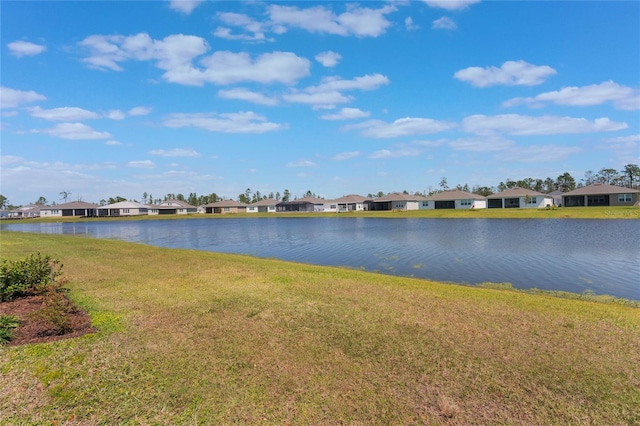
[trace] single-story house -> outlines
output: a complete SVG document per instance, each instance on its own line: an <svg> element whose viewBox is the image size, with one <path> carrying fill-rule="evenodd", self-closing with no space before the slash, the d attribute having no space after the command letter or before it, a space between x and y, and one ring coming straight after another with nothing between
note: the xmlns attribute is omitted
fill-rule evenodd
<svg viewBox="0 0 640 426"><path fill-rule="evenodd" d="M247 211L247 204L240 202L232 200L223 200L218 202L210 203L205 205L205 212L209 214L224 214L239 213L243 213Z"/></svg>
<svg viewBox="0 0 640 426"><path fill-rule="evenodd" d="M516 187L485 197L487 198L487 208L544 208L553 205L553 197L539 192L524 188Z"/></svg>
<svg viewBox="0 0 640 426"><path fill-rule="evenodd" d="M248 205L246 209L247 213L274 213L277 211L277 207L278 201L272 198L264 199Z"/></svg>
<svg viewBox="0 0 640 426"><path fill-rule="evenodd" d="M384 210L398 210L402 211L419 210L428 208L427 198L420 195L414 195L402 193L391 193L393 194L388 194L381 197L365 201L366 205L367 205L366 210L373 210L377 211Z"/></svg>
<svg viewBox="0 0 640 426"><path fill-rule="evenodd" d="M369 199L363 196L355 194L350 194L339 198L332 201L336 206L338 212L363 211L368 209L368 204L366 203Z"/></svg>
<svg viewBox="0 0 640 426"><path fill-rule="evenodd" d="M487 201L485 197L479 195L456 189L457 190L447 190L432 195L425 198L426 208L429 209L482 209L487 208Z"/></svg>
<svg viewBox="0 0 640 426"><path fill-rule="evenodd" d="M82 217L92 217L97 216L98 205L81 201L76 201L50 206L45 206L40 208L40 217L67 217L71 216Z"/></svg>
<svg viewBox="0 0 640 426"><path fill-rule="evenodd" d="M7 217L14 219L31 218L40 217L40 211L41 205L32 204L31 205L23 206L12 210L8 212Z"/></svg>
<svg viewBox="0 0 640 426"><path fill-rule="evenodd" d="M562 197L564 193L561 191L559 189L548 194L546 194L550 196L553 198L553 202L556 207L558 207L562 206Z"/></svg>
<svg viewBox="0 0 640 426"><path fill-rule="evenodd" d="M148 205L132 201L123 201L103 206L98 208L98 216L102 217L111 216L111 217L128 216L147 215L149 211L149 207Z"/></svg>
<svg viewBox="0 0 640 426"><path fill-rule="evenodd" d="M632 206L640 200L640 190L600 183L596 183L591 185L585 186L563 194L563 205L566 207L583 206Z"/></svg>
<svg viewBox="0 0 640 426"><path fill-rule="evenodd" d="M319 198L311 197L304 197L299 199L291 201L283 202L278 203L276 207L278 212L324 212L327 201Z"/></svg>
<svg viewBox="0 0 640 426"><path fill-rule="evenodd" d="M197 207L190 205L184 201L176 200L167 200L157 205L149 206L148 211L149 215L179 214L188 214L197 213Z"/></svg>

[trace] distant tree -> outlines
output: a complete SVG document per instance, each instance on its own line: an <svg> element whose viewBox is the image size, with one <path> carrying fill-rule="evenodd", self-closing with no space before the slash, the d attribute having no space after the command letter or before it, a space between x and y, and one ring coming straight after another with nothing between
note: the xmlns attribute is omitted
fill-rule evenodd
<svg viewBox="0 0 640 426"><path fill-rule="evenodd" d="M185 196L181 193L178 193L175 198L176 200L185 202L186 200Z"/></svg>
<svg viewBox="0 0 640 426"><path fill-rule="evenodd" d="M462 191L469 192L470 190L468 184L460 185L459 183L457 186L456 184L456 189Z"/></svg>
<svg viewBox="0 0 640 426"><path fill-rule="evenodd" d="M276 192L275 197L276 200L279 201L281 200L281 194L278 192Z"/></svg>
<svg viewBox="0 0 640 426"><path fill-rule="evenodd" d="M103 206L107 205L107 201L105 199L101 199L99 202L100 207L101 206Z"/></svg>
<svg viewBox="0 0 640 426"><path fill-rule="evenodd" d="M444 191L449 189L448 186L447 178L446 177L442 177L439 183L440 188Z"/></svg>
<svg viewBox="0 0 640 426"><path fill-rule="evenodd" d="M148 204L152 204L154 203L154 199L152 194L150 193L149 192L148 199Z"/></svg>
<svg viewBox="0 0 640 426"><path fill-rule="evenodd" d="M127 200L126 198L119 196L114 197L116 198L109 198L108 201L109 204L113 204L118 202L122 202Z"/></svg>
<svg viewBox="0 0 640 426"><path fill-rule="evenodd" d="M275 196L273 192L271 192L268 194L268 198L273 199L275 199Z"/></svg>
<svg viewBox="0 0 640 426"><path fill-rule="evenodd" d="M617 170L610 168L602 168L596 175L596 180L601 183L608 184L615 184L619 176Z"/></svg>
<svg viewBox="0 0 640 426"><path fill-rule="evenodd" d="M311 190L307 190L307 191L304 196L305 197L313 197L314 195Z"/></svg>
<svg viewBox="0 0 640 426"><path fill-rule="evenodd" d="M589 171L586 171L583 180L582 178L582 183L586 186L590 185L597 182L596 176L594 172L592 170L588 170Z"/></svg>
<svg viewBox="0 0 640 426"><path fill-rule="evenodd" d="M283 194L282 197L282 202L288 202L290 200L291 196L290 191L287 189L285 189Z"/></svg>
<svg viewBox="0 0 640 426"><path fill-rule="evenodd" d="M147 192L144 192L142 196L143 203L147 203L147 200L148 196Z"/></svg>
<svg viewBox="0 0 640 426"><path fill-rule="evenodd" d="M238 195L238 201L247 204L249 204L251 201L247 196L245 193L242 193Z"/></svg>
<svg viewBox="0 0 640 426"><path fill-rule="evenodd" d="M45 197L41 196L35 201L34 205L35 204L41 206L43 206L47 204L47 201Z"/></svg>
<svg viewBox="0 0 640 426"><path fill-rule="evenodd" d="M493 194L494 192L491 187L483 186L475 186L472 191L474 193L485 197Z"/></svg>
<svg viewBox="0 0 640 426"><path fill-rule="evenodd" d="M380 198L384 196L385 195L383 191L379 191L376 195L377 198Z"/></svg>
<svg viewBox="0 0 640 426"><path fill-rule="evenodd" d="M196 193L194 192L192 193L190 193L186 201L187 203L191 205L196 206L200 205L198 201L198 198Z"/></svg>
<svg viewBox="0 0 640 426"><path fill-rule="evenodd" d="M8 200L5 196L0 194L0 208L4 209L5 208L6 208L8 204Z"/></svg>
<svg viewBox="0 0 640 426"><path fill-rule="evenodd" d="M66 203L71 194L71 193L67 191L63 191L59 193L59 194L62 200Z"/></svg>
<svg viewBox="0 0 640 426"><path fill-rule="evenodd" d="M626 185L630 188L634 188L634 183L640 181L640 167L636 164L627 164L624 168L624 175L626 179Z"/></svg>
<svg viewBox="0 0 640 426"><path fill-rule="evenodd" d="M565 172L565 173L559 176L556 180L555 185L555 189L564 192L573 191L576 187L576 183L574 179L569 172Z"/></svg>

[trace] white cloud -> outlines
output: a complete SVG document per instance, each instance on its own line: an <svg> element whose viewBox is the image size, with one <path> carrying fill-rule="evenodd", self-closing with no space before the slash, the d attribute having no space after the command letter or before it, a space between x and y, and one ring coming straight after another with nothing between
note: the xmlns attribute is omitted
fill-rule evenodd
<svg viewBox="0 0 640 426"><path fill-rule="evenodd" d="M155 168L156 164L149 160L139 160L137 161L131 161L126 164L130 167L137 168L149 169L154 168Z"/></svg>
<svg viewBox="0 0 640 426"><path fill-rule="evenodd" d="M188 15L199 5L205 1L203 0L170 0L170 4L169 7L174 10L184 14Z"/></svg>
<svg viewBox="0 0 640 426"><path fill-rule="evenodd" d="M317 164L311 161L307 160L304 160L300 161L287 163L286 167L294 168L305 167L317 167Z"/></svg>
<svg viewBox="0 0 640 426"><path fill-rule="evenodd" d="M547 145L535 145L520 147L512 147L506 150L502 150L495 156L498 160L510 162L523 162L527 163L552 162L563 161L571 155L582 151L579 147L549 144Z"/></svg>
<svg viewBox="0 0 640 426"><path fill-rule="evenodd" d="M394 6L385 6L379 9L371 9L347 4L347 11L339 15L334 14L331 10L323 6L319 6L303 9L293 6L269 5L267 11L271 22L282 27L299 28L314 33L324 33L345 36L354 35L360 37L376 37L384 33L391 24L384 16L397 10Z"/></svg>
<svg viewBox="0 0 640 426"><path fill-rule="evenodd" d="M321 118L325 120L344 120L362 118L368 117L370 114L369 112L363 111L357 108L343 108L336 113L322 115Z"/></svg>
<svg viewBox="0 0 640 426"><path fill-rule="evenodd" d="M358 151L353 151L351 152L345 152L339 153L330 158L332 159L330 160L339 161L343 161L354 158L358 157L361 153Z"/></svg>
<svg viewBox="0 0 640 426"><path fill-rule="evenodd" d="M405 26L406 30L411 31L419 29L420 27L414 24L412 17L406 17L404 23L405 21Z"/></svg>
<svg viewBox="0 0 640 426"><path fill-rule="evenodd" d="M622 130L629 126L625 123L612 121L608 118L598 118L592 121L582 118L550 116L526 116L514 114L494 115L496 116L474 115L466 117L462 122L463 130L469 132L484 135L490 135L502 133L514 135L538 135L573 134Z"/></svg>
<svg viewBox="0 0 640 426"><path fill-rule="evenodd" d="M636 89L626 86L620 85L612 81L580 87L565 87L557 91L545 92L534 97L520 98L513 98L504 102L502 106L509 107L523 104L535 107L542 106L547 103L553 103L557 105L570 106L590 106L602 104L608 102L612 102L615 108L622 110L635 110L640 109L640 89Z"/></svg>
<svg viewBox="0 0 640 426"><path fill-rule="evenodd" d="M277 82L285 84L294 84L301 78L309 75L310 61L289 52L279 52L265 53L252 60L248 53L234 53L226 51L219 51L204 59L200 62L207 68L204 74L207 81L219 84L231 84L246 81L262 83L272 83Z"/></svg>
<svg viewBox="0 0 640 426"><path fill-rule="evenodd" d="M422 149L410 146L401 145L396 149L392 150L384 149L373 152L368 158L375 159L399 158L402 157L414 157L418 156L422 153Z"/></svg>
<svg viewBox="0 0 640 426"><path fill-rule="evenodd" d="M168 150L163 149L153 150L148 153L151 155L156 155L166 157L199 157L202 155L195 150L190 148L186 149L181 148L172 149Z"/></svg>
<svg viewBox="0 0 640 426"><path fill-rule="evenodd" d="M311 105L315 109L330 109L335 108L336 104L347 103L352 101L353 97L344 95L337 91L332 91L312 93L304 93L296 91L290 93L282 96L285 101L292 103L299 103Z"/></svg>
<svg viewBox="0 0 640 426"><path fill-rule="evenodd" d="M375 138L391 138L424 134L430 134L445 131L456 127L456 123L435 120L426 118L417 118L407 117L393 121L392 123L387 123L380 120L372 120L353 125L344 126L343 130L360 129L363 136Z"/></svg>
<svg viewBox="0 0 640 426"><path fill-rule="evenodd" d="M233 133L246 133L255 134L286 129L288 125L268 122L264 116L251 112L240 112L238 113L226 113L222 114L208 113L198 113L190 114L178 113L172 114L165 120L163 124L168 127L176 128L187 127L194 127L214 132Z"/></svg>
<svg viewBox="0 0 640 426"><path fill-rule="evenodd" d="M141 116L148 115L152 110L152 108L142 106L138 106L131 109L126 113L130 116Z"/></svg>
<svg viewBox="0 0 640 426"><path fill-rule="evenodd" d="M449 10L458 10L463 9L473 4L481 2L478 0L423 0L428 6L435 8L439 8Z"/></svg>
<svg viewBox="0 0 640 426"><path fill-rule="evenodd" d="M6 44L9 48L11 54L17 57L30 56L38 55L46 50L46 46L24 41L16 41Z"/></svg>
<svg viewBox="0 0 640 426"><path fill-rule="evenodd" d="M640 142L640 134L636 135L624 136L613 138L609 138L605 140L605 142L618 143L639 142Z"/></svg>
<svg viewBox="0 0 640 426"><path fill-rule="evenodd" d="M436 20L432 21L432 28L435 29L440 29L453 30L457 29L457 25L451 18L442 16L444 17L442 17Z"/></svg>
<svg viewBox="0 0 640 426"><path fill-rule="evenodd" d="M326 67L335 67L342 58L341 55L332 51L328 51L317 54L315 57L316 60Z"/></svg>
<svg viewBox="0 0 640 426"><path fill-rule="evenodd" d="M122 143L118 141L114 140L110 140L105 142L105 145L112 146L118 146L122 145Z"/></svg>
<svg viewBox="0 0 640 426"><path fill-rule="evenodd" d="M34 130L33 133L41 133L64 139L75 140L84 140L107 139L113 137L107 132L100 132L82 123L60 123L53 127L53 128L41 130Z"/></svg>
<svg viewBox="0 0 640 426"><path fill-rule="evenodd" d="M35 92L36 91L24 91L13 89L3 86L0 89L0 108L13 108L17 107L22 104L26 103L30 103L47 100L45 96Z"/></svg>
<svg viewBox="0 0 640 426"><path fill-rule="evenodd" d="M354 90L374 90L380 87L380 86L389 84L389 79L385 76L377 73L371 75L367 74L363 76L357 77L350 80L346 80L339 77L327 77L323 79L319 85L306 88L305 91L312 93L335 91Z"/></svg>
<svg viewBox="0 0 640 426"><path fill-rule="evenodd" d="M217 17L228 26L240 27L246 32L251 34L232 34L231 29L226 27L219 27L214 31L214 36L221 38L233 40L254 41L273 41L272 39L268 39L265 35L266 32L272 30L270 24L257 21L250 17L244 14L229 12L218 12Z"/></svg>
<svg viewBox="0 0 640 426"><path fill-rule="evenodd" d="M199 60L201 67L194 66L193 60L209 51L209 46L204 38L180 34L170 35L161 40L153 40L146 32L132 36L104 35L93 35L86 38L78 44L83 48L88 49L88 56L82 60L91 67L103 70L123 71L120 63L129 60L147 61L154 60L156 67L164 71L162 76L165 81L186 85L201 86L207 82L217 84L229 84L247 81L262 83L273 83L294 84L301 78L309 75L310 61L289 52L274 52L261 54L254 59L246 52L236 53L225 51L218 51Z"/></svg>
<svg viewBox="0 0 640 426"><path fill-rule="evenodd" d="M453 149L459 151L486 152L495 151L502 151L515 145L515 142L496 136L488 136L490 137L461 138L449 142L448 145Z"/></svg>
<svg viewBox="0 0 640 426"><path fill-rule="evenodd" d="M100 118L100 115L95 112L75 107L64 107L49 109L43 109L39 107L26 108L31 116L52 121L79 121Z"/></svg>
<svg viewBox="0 0 640 426"><path fill-rule="evenodd" d="M126 118L126 114L122 111L118 110L110 110L109 112L105 114L105 117L114 120L122 120Z"/></svg>
<svg viewBox="0 0 640 426"><path fill-rule="evenodd" d="M471 67L457 71L453 77L459 80L470 83L473 87L487 87L497 85L506 85L508 86L521 85L531 86L540 84L544 82L546 78L557 73L554 69L548 66L537 66L521 60L517 61L510 61L504 62L500 68L493 66L483 68L479 67Z"/></svg>
<svg viewBox="0 0 640 426"><path fill-rule="evenodd" d="M244 88L234 88L236 89L222 90L218 91L218 97L226 99L234 99L247 101L256 104L272 106L279 104L278 99L268 97L260 93L254 92Z"/></svg>

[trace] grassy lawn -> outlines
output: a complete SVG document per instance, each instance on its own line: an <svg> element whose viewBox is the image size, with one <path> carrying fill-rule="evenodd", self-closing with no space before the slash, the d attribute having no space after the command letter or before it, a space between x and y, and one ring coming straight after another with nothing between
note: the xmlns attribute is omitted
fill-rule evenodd
<svg viewBox="0 0 640 426"><path fill-rule="evenodd" d="M353 217L398 218L475 218L520 219L640 219L640 208L636 207L616 206L614 207L580 207L545 209L502 209L452 210L447 209L410 211L366 211L342 213L261 213L169 215L160 215L130 217L100 218L77 218L71 217L49 218L40 218L28 219L28 223L39 222L63 221L67 222L104 220L108 221L129 220L159 220L217 218L232 218L245 217L249 218L268 217L334 217L338 218ZM22 220L3 220L2 223L20 223Z"/></svg>
<svg viewBox="0 0 640 426"><path fill-rule="evenodd" d="M640 309L616 304L564 299L505 290L469 287L334 268L186 250L167 249L84 237L41 235L1 231L1 258L16 259L38 251L62 260L73 298L88 310L100 332L72 340L0 349L0 424L315 424L490 424L523 425L590 424L615 425L640 424Z"/></svg>

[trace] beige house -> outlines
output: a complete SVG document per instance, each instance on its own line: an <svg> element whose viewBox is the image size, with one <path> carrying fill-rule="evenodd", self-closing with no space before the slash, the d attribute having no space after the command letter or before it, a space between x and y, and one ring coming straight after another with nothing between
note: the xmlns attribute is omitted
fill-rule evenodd
<svg viewBox="0 0 640 426"><path fill-rule="evenodd" d="M278 201L272 198L269 198L247 205L246 209L247 213L274 213L277 211L277 207Z"/></svg>
<svg viewBox="0 0 640 426"><path fill-rule="evenodd" d="M482 209L487 208L487 201L485 197L457 189L444 191L434 194L425 198L426 204L425 209Z"/></svg>
<svg viewBox="0 0 640 426"><path fill-rule="evenodd" d="M350 194L334 200L332 204L335 204L337 212L363 211L368 209L368 203L366 203L369 199L363 196L355 194Z"/></svg>
<svg viewBox="0 0 640 426"><path fill-rule="evenodd" d="M223 214L246 213L248 205L244 203L232 200L225 200L205 205L205 213L212 214Z"/></svg>
<svg viewBox="0 0 640 426"><path fill-rule="evenodd" d="M57 205L42 207L40 209L40 216L45 218L50 217L92 217L97 216L97 210L99 206L94 204L81 201L77 201L73 202L70 202Z"/></svg>
<svg viewBox="0 0 640 426"><path fill-rule="evenodd" d="M149 210L149 206L141 203L130 201L122 201L124 202L119 202L100 207L98 209L98 216L103 217L111 217L130 216L147 215Z"/></svg>
<svg viewBox="0 0 640 426"><path fill-rule="evenodd" d="M184 201L176 200L167 200L158 205L153 205L149 206L148 211L149 216L150 215L181 214L188 214L197 213L197 207L190 205Z"/></svg>
<svg viewBox="0 0 640 426"><path fill-rule="evenodd" d="M528 189L516 187L486 197L487 199L487 208L544 208L555 204L552 196Z"/></svg>
<svg viewBox="0 0 640 426"><path fill-rule="evenodd" d="M563 204L565 207L586 206L632 206L640 200L640 190L599 183L585 186L563 194Z"/></svg>

